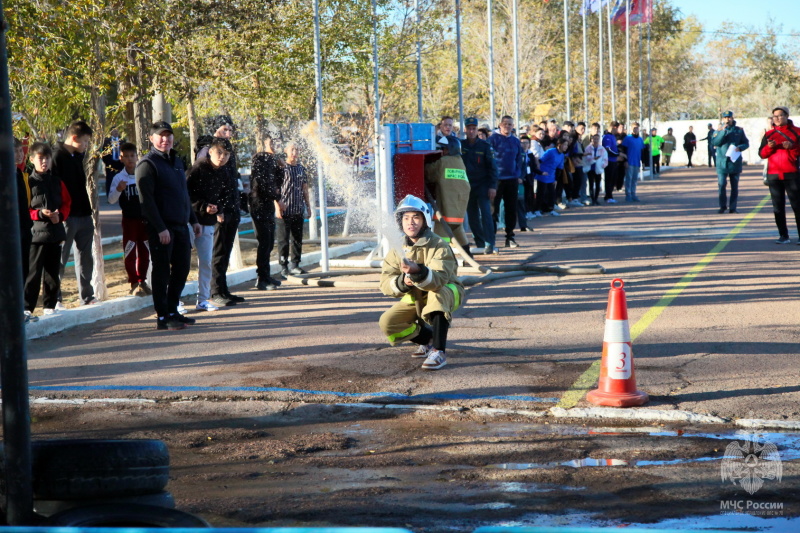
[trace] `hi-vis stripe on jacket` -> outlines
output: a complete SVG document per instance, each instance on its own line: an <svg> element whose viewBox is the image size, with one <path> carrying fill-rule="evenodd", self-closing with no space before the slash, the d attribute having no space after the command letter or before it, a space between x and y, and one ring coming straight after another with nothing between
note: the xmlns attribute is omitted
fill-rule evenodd
<svg viewBox="0 0 800 533"><path fill-rule="evenodd" d="M444 218L444 222L455 225L463 224L470 192L470 185L468 180L464 163L461 156L453 156L447 155L426 166L426 182L433 186L433 193L436 199L437 205Z"/></svg>

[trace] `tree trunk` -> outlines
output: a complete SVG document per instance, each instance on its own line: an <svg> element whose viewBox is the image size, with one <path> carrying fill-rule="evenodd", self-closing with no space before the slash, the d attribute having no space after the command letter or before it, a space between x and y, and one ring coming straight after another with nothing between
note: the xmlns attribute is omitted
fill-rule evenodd
<svg viewBox="0 0 800 533"><path fill-rule="evenodd" d="M99 89L93 87L91 91L92 108L94 112L94 134L89 148L84 159L84 169L87 179L87 188L91 206L94 229L94 234L92 250L93 269L92 282L95 298L101 301L107 300L107 293L102 244L98 182L100 173L103 141L106 135L106 113L107 97L99 93Z"/></svg>
<svg viewBox="0 0 800 533"><path fill-rule="evenodd" d="M135 97L133 103L133 111L135 135L134 141L140 154L146 152L149 148L149 124L151 121L151 114L150 103L146 97L144 73L144 62L139 56L138 52L130 46L127 51L127 56L128 62L134 73L130 75L129 80L131 87L135 87Z"/></svg>
<svg viewBox="0 0 800 533"><path fill-rule="evenodd" d="M35 125L34 121L25 113L21 112L20 114L28 126L31 134L34 140L39 140L40 136L39 137L39 132Z"/></svg>
<svg viewBox="0 0 800 533"><path fill-rule="evenodd" d="M195 161L195 150L197 143L197 138L196 115L195 111L194 98L190 95L187 99L187 118L189 131L190 145L190 159L193 165Z"/></svg>

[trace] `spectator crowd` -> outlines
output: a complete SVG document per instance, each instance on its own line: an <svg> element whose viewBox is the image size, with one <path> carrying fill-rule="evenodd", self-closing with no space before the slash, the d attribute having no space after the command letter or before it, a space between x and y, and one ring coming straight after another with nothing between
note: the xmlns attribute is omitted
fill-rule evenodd
<svg viewBox="0 0 800 533"><path fill-rule="evenodd" d="M124 263L132 296L152 296L159 330L179 330L196 321L186 315L180 298L191 267L191 248L196 249L198 273L197 311L211 312L243 302L244 298L230 292L226 276L243 209L250 213L257 241L257 290L276 290L281 284L280 278L300 274L304 220L310 209L308 177L300 158L301 146L267 134L252 160L249 192L243 198L236 154L231 141L236 129L229 116L217 116L209 133L197 142L195 162L188 169L173 147L174 135L170 124L162 121L151 124L148 152L140 158L141 148L112 133L105 154L108 201L121 205ZM455 136L452 117L443 116L438 125L436 143L443 156L426 167L426 181L438 215L431 230L445 242L458 245L470 255L500 253L496 236L502 230L504 247L517 249L516 232L529 231L528 224L537 217L560 216L566 209L638 201L637 186L643 168L652 166L654 179L660 176L662 162L667 166L678 145L671 127L663 137L655 127L643 135L637 122L607 124L546 120L517 132L512 116L503 116L496 129L480 127L477 117L465 119L463 140ZM40 298L44 316L58 314L62 309L61 280L72 252L81 306L97 304L92 286L94 222L83 159L94 132L84 121L75 121L68 127L55 148L40 140L27 147L15 139L26 322L39 320L34 314ZM779 244L790 243L784 201L788 194L800 234L800 173L800 131L789 118L789 109L782 106L774 108L770 125L761 142L758 154L766 161L765 180L772 197ZM746 135L728 110L715 130L711 123L705 139L709 146L709 164L715 163L719 187L719 213L736 213L743 151L750 146ZM690 127L682 142L691 166L698 140ZM269 260L277 239L280 272L272 274ZM470 248L467 229L472 233L475 248Z"/></svg>

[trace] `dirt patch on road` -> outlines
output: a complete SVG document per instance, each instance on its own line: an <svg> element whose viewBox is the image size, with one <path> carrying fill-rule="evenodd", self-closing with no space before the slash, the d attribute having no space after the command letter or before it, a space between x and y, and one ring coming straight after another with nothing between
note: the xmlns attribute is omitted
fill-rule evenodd
<svg viewBox="0 0 800 533"><path fill-rule="evenodd" d="M526 523L532 515L580 513L607 521L644 522L695 514L718 514L721 498L744 497L720 480L719 460L728 441L718 433L688 437L653 426L653 435L624 428L573 426L537 423L513 416L484 418L467 410L460 412L410 411L252 401L210 402L197 401L124 406L35 406L33 430L36 438L157 438L167 442L171 455L172 480L168 487L181 509L203 516L214 525L260 527L298 525L384 526L406 527L419 531L468 531L478 526L505 522ZM792 516L797 515L800 493L795 463L785 462L784 479L790 483L766 485L754 498L784 501ZM681 464L657 463L681 459Z"/></svg>

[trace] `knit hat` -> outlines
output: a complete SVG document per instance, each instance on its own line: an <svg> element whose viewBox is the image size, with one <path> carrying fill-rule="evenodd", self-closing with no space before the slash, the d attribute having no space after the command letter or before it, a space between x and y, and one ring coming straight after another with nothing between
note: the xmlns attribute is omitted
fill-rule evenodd
<svg viewBox="0 0 800 533"><path fill-rule="evenodd" d="M790 113L788 107L784 106L777 106L772 110L773 114L775 110L779 110L783 111L786 116L788 117Z"/></svg>

